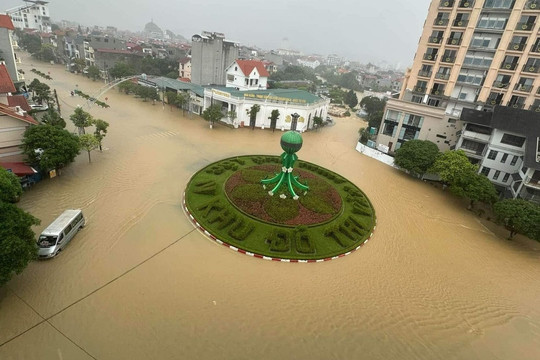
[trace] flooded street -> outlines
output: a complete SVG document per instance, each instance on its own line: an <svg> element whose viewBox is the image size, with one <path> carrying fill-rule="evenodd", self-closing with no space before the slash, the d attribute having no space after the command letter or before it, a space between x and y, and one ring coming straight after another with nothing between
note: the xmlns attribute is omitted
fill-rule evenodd
<svg viewBox="0 0 540 360"><path fill-rule="evenodd" d="M338 172L359 186L371 198L379 222L373 239L356 253L335 261L313 264L291 264L266 261L235 253L205 238L195 230L180 208L182 193L192 173L211 162L238 154L281 154L279 131L236 129L216 125L213 130L199 117L121 94L115 88L106 94L110 108L91 107L91 114L110 123L103 152L93 151L91 165L85 152L58 177L38 184L24 194L19 205L43 221L34 231L38 233L67 208L83 208L88 224L58 258L35 262L0 291L0 359L462 359L540 359L540 249L503 239L506 234L484 226L462 203L438 190L355 151L360 119L337 119L335 126L303 134L304 144L298 157ZM50 73L54 81L44 81L57 90L69 131L75 131L68 115L85 99L68 95L75 87L92 96L103 84L66 72L62 66L26 61L22 66L31 82L31 67Z"/></svg>

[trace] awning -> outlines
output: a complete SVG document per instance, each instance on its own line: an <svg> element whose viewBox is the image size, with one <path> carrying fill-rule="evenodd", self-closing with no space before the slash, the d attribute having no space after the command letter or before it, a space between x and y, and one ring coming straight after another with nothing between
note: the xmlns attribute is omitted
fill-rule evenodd
<svg viewBox="0 0 540 360"><path fill-rule="evenodd" d="M28 165L22 162L2 162L4 163L0 163L0 166L9 171L20 177L28 175L32 175L38 173L35 169Z"/></svg>

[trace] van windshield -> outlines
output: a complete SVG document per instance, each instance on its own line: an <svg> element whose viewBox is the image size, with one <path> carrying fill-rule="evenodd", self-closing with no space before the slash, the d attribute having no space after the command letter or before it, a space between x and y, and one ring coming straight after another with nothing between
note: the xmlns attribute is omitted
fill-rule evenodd
<svg viewBox="0 0 540 360"><path fill-rule="evenodd" d="M58 237L54 236L40 235L39 239L38 240L38 246L41 248L46 248L54 246L56 244L57 238Z"/></svg>

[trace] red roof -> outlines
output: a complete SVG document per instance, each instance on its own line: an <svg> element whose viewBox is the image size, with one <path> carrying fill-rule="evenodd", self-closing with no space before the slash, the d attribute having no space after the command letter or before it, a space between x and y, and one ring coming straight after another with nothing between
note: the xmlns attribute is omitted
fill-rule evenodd
<svg viewBox="0 0 540 360"><path fill-rule="evenodd" d="M23 95L15 95L11 96L7 96L8 102L8 106L13 108L14 107L19 106L25 111L30 111L31 109L26 99Z"/></svg>
<svg viewBox="0 0 540 360"><path fill-rule="evenodd" d="M191 58L187 57L180 59L179 62L181 64L185 64L191 61Z"/></svg>
<svg viewBox="0 0 540 360"><path fill-rule="evenodd" d="M178 79L180 81L190 83L191 81L191 79L186 77L182 77Z"/></svg>
<svg viewBox="0 0 540 360"><path fill-rule="evenodd" d="M11 78L10 77L7 68L4 64L0 64L0 94L11 93L15 93L16 89Z"/></svg>
<svg viewBox="0 0 540 360"><path fill-rule="evenodd" d="M6 105L0 103L0 113L3 114L7 115L14 118L21 120L25 122L33 125L37 125L39 124L34 118L27 114L23 115L21 115L17 113L12 109Z"/></svg>
<svg viewBox="0 0 540 360"><path fill-rule="evenodd" d="M15 30L15 28L10 17L7 15L0 14L0 28L6 28L10 30Z"/></svg>
<svg viewBox="0 0 540 360"><path fill-rule="evenodd" d="M4 163L0 163L0 166L7 170L11 170L15 175L19 176L32 175L38 172L30 166L24 163L20 162L2 162Z"/></svg>
<svg viewBox="0 0 540 360"><path fill-rule="evenodd" d="M236 62L239 66L245 76L249 76L253 70L255 67L261 77L268 77L270 76L264 65L261 61L255 60L236 60Z"/></svg>

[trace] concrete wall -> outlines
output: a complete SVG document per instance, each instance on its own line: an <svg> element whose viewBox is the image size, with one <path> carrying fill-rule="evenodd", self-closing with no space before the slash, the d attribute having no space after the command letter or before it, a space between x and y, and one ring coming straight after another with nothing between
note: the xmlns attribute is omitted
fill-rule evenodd
<svg viewBox="0 0 540 360"><path fill-rule="evenodd" d="M19 81L19 73L18 75L12 44L12 40L11 31L5 28L0 28L0 48L1 52L0 56L4 61L9 74L11 79L14 83Z"/></svg>

